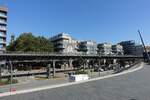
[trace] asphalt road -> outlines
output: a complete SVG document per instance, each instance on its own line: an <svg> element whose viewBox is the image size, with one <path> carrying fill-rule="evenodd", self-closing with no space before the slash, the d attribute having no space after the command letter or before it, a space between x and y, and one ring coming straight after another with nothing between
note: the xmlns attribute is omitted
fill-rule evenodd
<svg viewBox="0 0 150 100"><path fill-rule="evenodd" d="M47 90L36 92L24 94L17 95L5 97L0 98L0 100L150 100L150 67L149 65L145 65L144 68L141 69L137 71L123 75L111 78L99 80L81 84L69 86L58 88Z"/></svg>

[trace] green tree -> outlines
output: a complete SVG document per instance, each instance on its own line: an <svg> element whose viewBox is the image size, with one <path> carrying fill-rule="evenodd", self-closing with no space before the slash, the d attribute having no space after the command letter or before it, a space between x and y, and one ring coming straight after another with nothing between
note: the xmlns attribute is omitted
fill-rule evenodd
<svg viewBox="0 0 150 100"><path fill-rule="evenodd" d="M20 35L14 42L9 44L7 47L7 51L14 51L29 52L53 52L53 44L46 38L42 36L38 36L38 37L35 36L31 33L24 33Z"/></svg>

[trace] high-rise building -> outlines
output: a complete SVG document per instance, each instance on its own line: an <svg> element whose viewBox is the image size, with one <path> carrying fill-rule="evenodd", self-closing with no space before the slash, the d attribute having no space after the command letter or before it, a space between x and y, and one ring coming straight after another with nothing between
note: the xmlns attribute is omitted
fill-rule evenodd
<svg viewBox="0 0 150 100"><path fill-rule="evenodd" d="M2 53L6 51L6 37L7 33L6 35L7 31L7 13L8 9L5 7L0 7L0 53Z"/></svg>

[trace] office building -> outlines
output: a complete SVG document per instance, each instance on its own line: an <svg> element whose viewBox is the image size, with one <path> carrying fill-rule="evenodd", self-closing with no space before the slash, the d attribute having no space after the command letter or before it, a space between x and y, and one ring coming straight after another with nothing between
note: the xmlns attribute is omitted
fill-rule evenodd
<svg viewBox="0 0 150 100"><path fill-rule="evenodd" d="M3 7L0 7L0 53L2 53L6 51L6 41L7 33L6 35L7 29L7 10L8 12L7 8Z"/></svg>

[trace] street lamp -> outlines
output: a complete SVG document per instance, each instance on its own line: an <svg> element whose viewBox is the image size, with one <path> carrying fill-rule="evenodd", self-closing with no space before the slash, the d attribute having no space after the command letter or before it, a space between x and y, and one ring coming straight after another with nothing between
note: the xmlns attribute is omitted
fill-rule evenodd
<svg viewBox="0 0 150 100"><path fill-rule="evenodd" d="M12 63L13 62L9 61L8 62L10 66L10 93L12 89L12 81L13 77L12 68Z"/></svg>

